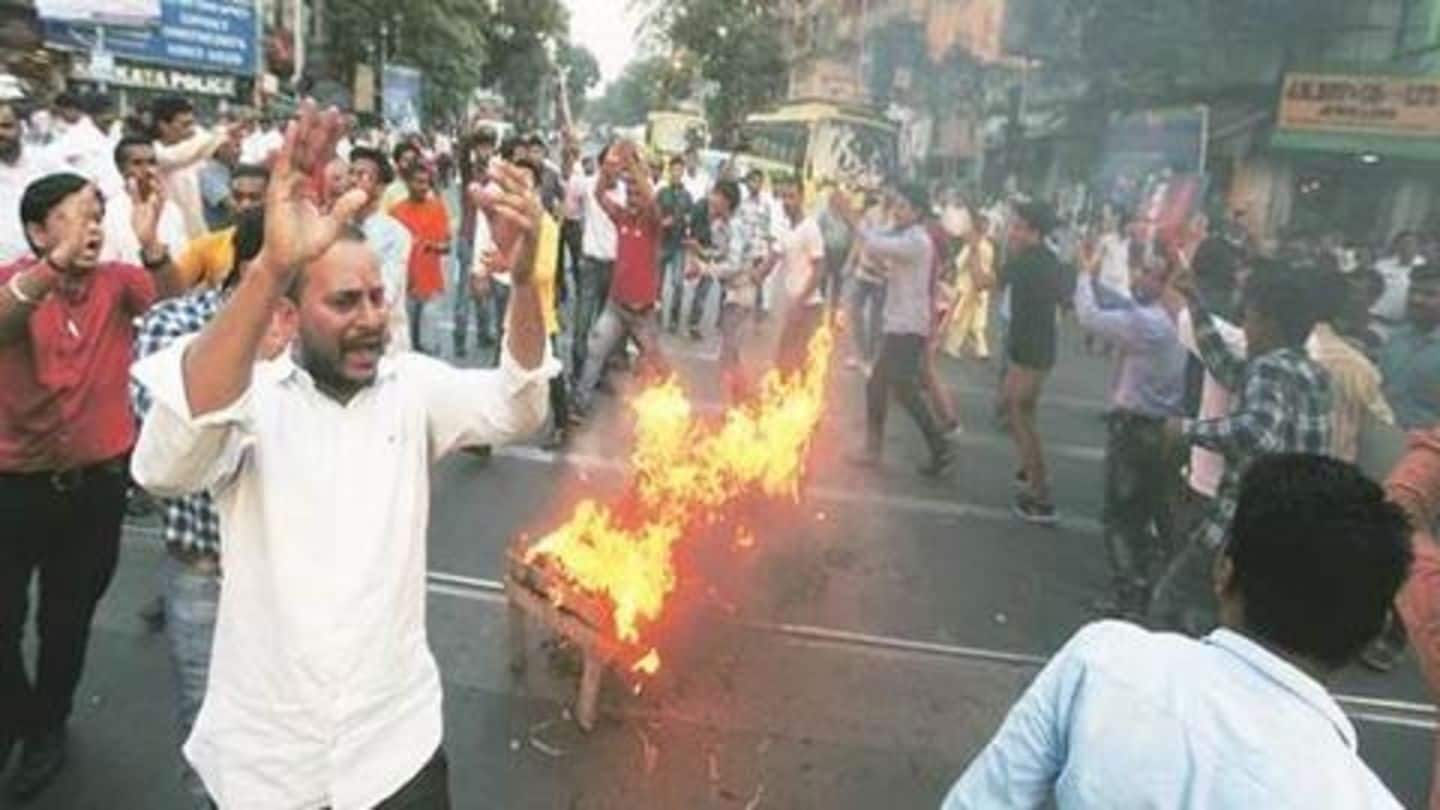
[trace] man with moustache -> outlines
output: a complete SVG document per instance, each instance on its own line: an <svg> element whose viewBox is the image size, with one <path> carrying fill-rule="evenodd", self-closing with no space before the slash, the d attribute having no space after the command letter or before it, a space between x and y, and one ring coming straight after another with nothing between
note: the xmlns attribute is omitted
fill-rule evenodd
<svg viewBox="0 0 1440 810"><path fill-rule="evenodd" d="M116 565L127 490L126 458L135 440L135 424L126 387L136 321L158 298L180 286L157 234L160 194L133 202L135 235L145 267L101 260L105 237L101 224L103 204L94 186L81 175L59 172L31 182L21 197L19 213L33 257L0 269L0 430L0 660L0 771L4 770L17 741L25 745L8 789L13 799L28 800L49 785L66 760L66 725L83 667L94 608L107 589ZM26 673L22 648L32 578L38 578L38 653L33 679Z"/></svg>
<svg viewBox="0 0 1440 810"><path fill-rule="evenodd" d="M388 292L375 253L348 224L368 195L354 188L323 215L309 201L303 186L333 150L342 125L337 111L319 114L308 100L290 126L272 171L263 248L224 308L199 335L139 362L133 373L155 398L131 465L137 483L169 497L208 489L221 515L225 579L206 698L184 752L220 806L289 809L449 808L447 768L442 747L441 683L425 632L425 544L431 464L458 446L499 443L528 435L546 418L546 379L558 370L548 350L539 295L533 281L535 235L542 211L529 177L504 163L493 171L500 186L490 213L519 244L498 246L514 260L506 346L499 369L462 370L410 351L386 354ZM261 344L276 306L296 312L299 338L291 354L257 367Z"/></svg>

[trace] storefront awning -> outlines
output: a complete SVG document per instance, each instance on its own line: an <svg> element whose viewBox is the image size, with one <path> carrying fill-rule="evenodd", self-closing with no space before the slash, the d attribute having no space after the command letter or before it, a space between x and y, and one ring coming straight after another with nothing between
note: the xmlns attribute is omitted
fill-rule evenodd
<svg viewBox="0 0 1440 810"><path fill-rule="evenodd" d="M1332 133L1279 130L1272 136L1272 146L1282 149L1339 154L1358 155L1370 153L1391 159L1440 162L1440 139L1390 137L1364 133Z"/></svg>

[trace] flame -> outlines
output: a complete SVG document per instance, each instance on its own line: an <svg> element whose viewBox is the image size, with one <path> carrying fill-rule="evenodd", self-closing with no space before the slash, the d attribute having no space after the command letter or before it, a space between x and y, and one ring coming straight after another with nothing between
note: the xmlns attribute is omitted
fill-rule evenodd
<svg viewBox="0 0 1440 810"><path fill-rule="evenodd" d="M648 653L634 664L632 668L633 672L645 675L653 675L660 670L661 660L658 651L652 648Z"/></svg>
<svg viewBox="0 0 1440 810"><path fill-rule="evenodd" d="M719 423L699 419L674 377L644 390L630 403L637 416L635 444L630 457L625 495L604 502L581 499L568 521L529 547L525 556L527 563L543 558L568 582L608 603L619 640L639 644L646 626L658 620L676 583L674 552L681 540L699 535L698 529L723 517L740 499L752 496L798 499L808 448L820 422L833 342L831 328L822 326L811 339L806 365L788 377L772 370L762 379L756 399L727 410ZM654 650L641 662L659 668L659 655Z"/></svg>

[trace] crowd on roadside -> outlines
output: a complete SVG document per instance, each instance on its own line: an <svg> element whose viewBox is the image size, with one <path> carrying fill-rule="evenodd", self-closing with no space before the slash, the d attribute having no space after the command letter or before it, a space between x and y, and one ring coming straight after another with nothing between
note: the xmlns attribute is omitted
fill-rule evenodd
<svg viewBox="0 0 1440 810"><path fill-rule="evenodd" d="M1107 412L1104 539L1114 578L1097 611L1129 622L1087 628L1055 658L951 796L947 807L1031 806L1041 791L1076 806L1268 805L1266 790L1292 790L1301 755L1331 756L1314 807L1384 794L1354 756L1354 733L1321 684L1353 658L1387 670L1409 641L1435 687L1440 663L1430 521L1440 489L1440 256L1407 233L1379 260L1330 237L1259 249L1237 222L1196 219L1167 231L1107 205L1072 223L1044 202L1016 198L981 207L957 193L899 180L877 189L810 189L802 178L726 166L712 178L694 150L661 159L622 139L587 152L566 132L505 137L479 124L452 136L367 130L310 104L274 121L234 114L201 126L189 99L161 96L143 114L117 120L105 98L63 94L49 102L46 128L22 105L0 101L0 322L0 520L14 539L0 545L0 770L20 750L8 790L19 799L38 795L64 766L67 722L96 606L114 574L126 505L139 490L157 496L168 560L159 612L175 669L187 792L197 806L448 807L437 671L424 636L423 569L430 461L454 449L485 457L492 445L546 430L546 446L564 451L620 367L654 379L669 373L662 334L717 340L726 397L744 402L763 369L798 370L815 330L828 321L849 333L843 367L865 387L866 430L850 461L884 475L888 402L897 399L927 444L921 474L941 480L956 462L960 411L943 373L942 355L987 361L999 374L996 416L1016 443L1015 515L1037 525L1057 523L1038 409L1062 353L1060 320L1070 316L1115 365ZM1134 747L1154 734L1224 750L1230 718L1282 717L1249 741L1272 758L1240 793L1189 745ZM1106 730L1143 693L1162 708L1179 688L1209 701L1146 715L1131 735ZM1127 756L1174 767L1118 804L1107 786L1133 772ZM1414 447L1389 480L1389 498L1354 465L1399 456L1397 430L1412 431ZM39 650L32 678L21 655L35 577ZM756 358L752 331L773 317L780 337L773 357ZM1307 742L1333 728L1333 749L1275 742L1281 732Z"/></svg>

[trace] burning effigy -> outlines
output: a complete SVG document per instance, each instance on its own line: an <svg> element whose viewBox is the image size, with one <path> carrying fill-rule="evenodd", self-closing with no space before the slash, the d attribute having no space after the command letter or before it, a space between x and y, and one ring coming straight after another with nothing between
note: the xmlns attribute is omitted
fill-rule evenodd
<svg viewBox="0 0 1440 810"><path fill-rule="evenodd" d="M799 500L809 451L821 419L834 339L831 329L822 326L811 339L806 363L796 374L767 373L753 398L726 410L719 419L703 418L674 377L643 390L629 404L636 418L634 444L627 461L625 488L612 498L581 497L563 523L532 542L520 542L512 550L507 581L512 614L512 644L522 645L525 613L536 618L580 647L585 658L577 718L583 728L593 726L596 694L606 667L633 677L652 675L662 667L663 654L649 633L664 614L677 583L676 561L684 543L714 536L710 529L724 522L732 510L754 498ZM761 539L753 529L742 526L735 531L734 545L747 548Z"/></svg>

